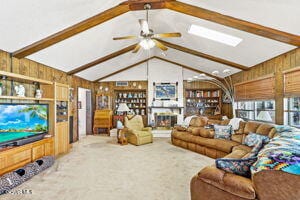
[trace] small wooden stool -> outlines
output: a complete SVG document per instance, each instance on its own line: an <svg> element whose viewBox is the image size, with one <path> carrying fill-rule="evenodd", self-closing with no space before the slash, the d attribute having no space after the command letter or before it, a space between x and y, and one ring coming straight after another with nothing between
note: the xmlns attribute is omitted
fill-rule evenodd
<svg viewBox="0 0 300 200"><path fill-rule="evenodd" d="M122 130L124 129L118 129L117 132L117 137L118 143L120 143L122 145L127 145L128 143L127 139L123 131Z"/></svg>

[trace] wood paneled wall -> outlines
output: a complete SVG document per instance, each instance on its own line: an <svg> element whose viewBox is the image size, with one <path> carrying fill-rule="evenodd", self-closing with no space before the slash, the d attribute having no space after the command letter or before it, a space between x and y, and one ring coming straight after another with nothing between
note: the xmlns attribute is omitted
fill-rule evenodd
<svg viewBox="0 0 300 200"><path fill-rule="evenodd" d="M78 77L76 76L69 76L64 72L36 62L28 59L19 59L10 57L9 53L0 50L0 70L7 71L41 79L58 82L59 83L68 84L72 88L74 88L73 93L74 97L74 101L70 103L71 114L74 118L74 123L73 130L74 136L73 141L78 141L78 134L77 123L78 119L77 114L77 95L78 87L86 88L91 89L94 94L94 83ZM23 84L26 90L29 94L26 96L34 96L35 86L31 84ZM6 87L6 91L4 91L4 95L11 95L7 94L11 87L11 84L6 82L5 80L2 80L3 85Z"/></svg>
<svg viewBox="0 0 300 200"><path fill-rule="evenodd" d="M275 90L276 112L276 124L283 124L284 116L283 97L284 88L284 84L283 71L299 66L300 66L300 48L296 49L271 59L255 66L250 69L250 70L237 73L233 75L233 79L234 83L238 83L242 82L256 79L260 77L274 73L275 75Z"/></svg>

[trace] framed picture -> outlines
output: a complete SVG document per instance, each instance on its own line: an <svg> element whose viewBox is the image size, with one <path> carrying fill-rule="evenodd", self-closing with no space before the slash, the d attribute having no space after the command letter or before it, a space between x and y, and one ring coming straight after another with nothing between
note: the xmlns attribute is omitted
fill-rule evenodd
<svg viewBox="0 0 300 200"><path fill-rule="evenodd" d="M110 96L101 95L97 95L96 98L96 109L99 110L106 109L110 109Z"/></svg>
<svg viewBox="0 0 300 200"><path fill-rule="evenodd" d="M177 89L178 83L153 83L154 89L154 100L176 100L178 99L177 94Z"/></svg>

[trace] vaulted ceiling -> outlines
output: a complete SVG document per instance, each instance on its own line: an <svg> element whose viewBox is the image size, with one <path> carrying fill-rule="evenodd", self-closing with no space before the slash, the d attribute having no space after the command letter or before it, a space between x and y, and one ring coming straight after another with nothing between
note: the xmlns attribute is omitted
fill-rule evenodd
<svg viewBox="0 0 300 200"><path fill-rule="evenodd" d="M203 0L199 1L185 0L176 1L168 0L132 0L121 5L122 0L108 0L104 1L94 0L55 0L47 1L29 0L25 1L19 0L1 0L0 15L0 49L10 52L18 58L26 57L33 60L92 81L97 81L114 74L141 65L150 58L156 58L181 65L199 72L210 73L214 70L230 69L235 73L241 70L245 70L255 65L300 46L300 1L296 0L245 0L241 1L227 0ZM113 41L112 37L131 35L138 35L140 30L138 19L145 19L146 10L141 10L145 2L150 2L155 7L164 8L149 10L149 24L155 33L170 32L179 32L183 34L181 38L164 39L163 43L170 48L163 56L160 50L155 48L149 51L143 50L135 54L129 52L138 40L125 40ZM235 47L189 34L187 31L192 24L197 25L244 39Z"/></svg>

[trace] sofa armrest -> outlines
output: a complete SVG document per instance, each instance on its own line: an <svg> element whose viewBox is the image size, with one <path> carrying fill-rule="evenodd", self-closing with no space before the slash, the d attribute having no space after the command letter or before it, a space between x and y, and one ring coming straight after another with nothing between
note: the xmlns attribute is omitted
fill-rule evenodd
<svg viewBox="0 0 300 200"><path fill-rule="evenodd" d="M182 131L187 131L187 128L182 126L177 125L173 127L173 130Z"/></svg>
<svg viewBox="0 0 300 200"><path fill-rule="evenodd" d="M281 199L290 200L299 199L300 195L300 176L292 174L277 170L264 170L253 174L252 178L255 190L256 190L257 195L260 200L270 200L268 199L277 200L283 200Z"/></svg>
<svg viewBox="0 0 300 200"><path fill-rule="evenodd" d="M226 172L213 166L209 166L204 168L199 172L197 177L202 181L215 187L242 198L251 199L255 199L256 195L251 179L247 178L241 176Z"/></svg>
<svg viewBox="0 0 300 200"><path fill-rule="evenodd" d="M151 131L153 129L150 127L146 127L142 128L142 131Z"/></svg>

